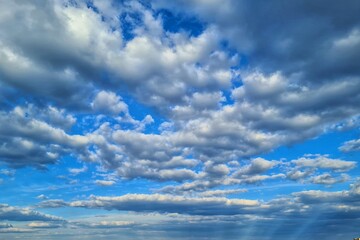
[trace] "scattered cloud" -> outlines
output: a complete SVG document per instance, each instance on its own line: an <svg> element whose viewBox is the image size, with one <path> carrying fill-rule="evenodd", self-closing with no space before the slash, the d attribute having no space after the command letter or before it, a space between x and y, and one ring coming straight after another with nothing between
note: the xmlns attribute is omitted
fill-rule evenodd
<svg viewBox="0 0 360 240"><path fill-rule="evenodd" d="M10 206L6 204L0 204L0 220L5 221L53 221L55 222L64 221L63 219L58 217L47 214L45 214L32 210L28 208L22 208Z"/></svg>
<svg viewBox="0 0 360 240"><path fill-rule="evenodd" d="M115 184L117 182L113 181L101 180L96 180L95 183L100 186L111 186Z"/></svg>
<svg viewBox="0 0 360 240"><path fill-rule="evenodd" d="M26 225L31 228L41 228L39 229L48 228L58 228L62 226L61 224L57 224L46 222L30 222L30 223Z"/></svg>
<svg viewBox="0 0 360 240"><path fill-rule="evenodd" d="M307 155L303 157L292 161L296 166L304 168L304 167L313 168L317 168L330 169L334 171L341 172L348 171L356 167L356 162L354 161L346 161L338 159L332 159L322 155Z"/></svg>
<svg viewBox="0 0 360 240"><path fill-rule="evenodd" d="M80 227L91 228L97 228L102 229L102 228L106 229L115 228L123 228L132 227L136 224L135 222L127 221L102 221L98 222L75 222L71 223L73 224Z"/></svg>
<svg viewBox="0 0 360 240"><path fill-rule="evenodd" d="M83 168L69 168L68 170L71 175L75 176L81 173L83 173L87 171L89 169L85 166L81 167Z"/></svg>
<svg viewBox="0 0 360 240"><path fill-rule="evenodd" d="M40 200L45 200L49 198L43 194L39 195L36 197L36 198Z"/></svg>
<svg viewBox="0 0 360 240"><path fill-rule="evenodd" d="M346 141L343 145L339 147L340 150L344 152L346 152L359 151L360 149L360 139L356 139L354 140Z"/></svg>
<svg viewBox="0 0 360 240"><path fill-rule="evenodd" d="M113 236L152 237L148 232L164 232L163 238L177 231L194 233L193 238L202 238L201 232L211 231L211 239L235 239L239 236L250 239L266 234L272 239L350 239L355 231L349 220L356 222L360 210L358 181L356 177L358 152L360 148L358 133L360 106L360 18L360 4L354 0L344 2L334 1L259 2L238 0L206 1L191 0L111 1L56 0L44 3L39 1L3 1L0 11L0 183L4 188L0 201L14 205L0 204L0 232L21 238L28 232L35 233L34 238L45 238L40 234L62 233L65 229L72 233L84 227L90 240ZM88 222L83 219L87 212L109 210L128 211L153 217L159 221L153 224L138 224L130 219L109 218ZM37 211L30 205L39 200L35 208L78 208L80 216L71 221ZM325 147L324 142L334 142L342 146ZM336 229L344 229L349 235L334 234ZM314 147L307 144L309 140L315 142ZM67 239L70 235L55 235ZM66 179L66 187L59 186ZM342 189L348 183L351 189Z"/></svg>

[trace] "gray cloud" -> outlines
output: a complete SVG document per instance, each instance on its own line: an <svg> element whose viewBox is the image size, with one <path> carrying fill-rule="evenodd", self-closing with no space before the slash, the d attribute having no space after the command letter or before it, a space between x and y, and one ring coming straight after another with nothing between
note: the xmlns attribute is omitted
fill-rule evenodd
<svg viewBox="0 0 360 240"><path fill-rule="evenodd" d="M199 193L199 196L204 197L217 197L229 195L234 194L243 193L249 191L246 189L227 189L225 190L210 190Z"/></svg>
<svg viewBox="0 0 360 240"><path fill-rule="evenodd" d="M94 100L91 104L93 109L96 111L102 112L110 114L114 114L116 115L122 112L127 113L128 113L128 108L127 104L123 102L119 96L112 92L100 91L96 96Z"/></svg>
<svg viewBox="0 0 360 240"><path fill-rule="evenodd" d="M96 228L103 229L120 228L124 228L135 227L133 226L137 223L130 221L109 221L91 222L86 222L82 221L84 222L71 222L70 224L80 227L89 228L93 229Z"/></svg>
<svg viewBox="0 0 360 240"><path fill-rule="evenodd" d="M47 222L35 221L37 222L31 222L27 224L28 227L36 229L44 229L59 228L63 226L63 224L62 224Z"/></svg>
<svg viewBox="0 0 360 240"><path fill-rule="evenodd" d="M346 174L341 174L341 176L337 178L333 177L332 175L328 173L324 173L324 174L319 175L312 178L311 181L312 183L319 184L331 185L336 183L340 183L348 181L350 177Z"/></svg>
<svg viewBox="0 0 360 240"><path fill-rule="evenodd" d="M359 188L356 182L349 191L329 192L314 190L299 192L265 201L228 198L224 196L243 192L238 187L248 184L295 180L312 187L316 184L330 185L353 181L352 176L344 174L357 166L356 162L330 158L325 155L308 155L292 160L272 161L255 157L283 146L293 145L328 132L354 128L360 111L360 80L359 75L360 49L360 5L356 0L334 1L299 1L257 2L229 0L199 1L195 0L151 1L146 3L138 1L49 1L45 3L36 0L24 2L16 1L3 2L0 9L0 148L0 161L13 168L30 166L43 169L65 157L96 164L97 171L90 183L108 187L119 181L143 178L153 181L171 182L172 186L159 183L160 189L152 190L163 194L130 194L117 197L94 196L89 199L69 202L59 199L46 199L45 194L37 197L43 201L37 207L79 207L93 209L145 212L190 216L189 223L164 224L163 228L169 235L179 229L204 231L215 238L234 229L242 229L244 234L233 234L227 239L246 238L253 239L251 229L260 229L271 238L295 239L326 236L325 231L333 233L333 225L350 232L359 215ZM1 232L20 232L34 229L63 227L57 218L29 209L0 205L0 221L31 221L25 229L0 224ZM172 13L194 18L203 25L198 34L192 34L186 27L180 31L167 30L165 13L157 10L165 7ZM94 223L79 223L76 227L103 229L93 239L110 229L134 227L130 222L106 221ZM355 139L344 143L339 149L344 152L359 151L359 140ZM304 220L317 222L311 236L304 236ZM77 175L87 170L83 168L68 168L71 175ZM141 115L147 111L155 113L138 120L130 114ZM14 176L12 171L0 170L1 175ZM334 235L333 239L345 239L343 235Z"/></svg>
<svg viewBox="0 0 360 240"><path fill-rule="evenodd" d="M96 180L95 183L96 184L100 186L111 186L115 184L115 181L107 180Z"/></svg>
<svg viewBox="0 0 360 240"><path fill-rule="evenodd" d="M50 200L43 201L37 205L37 207L42 208L52 208L63 207L67 206L67 204L64 200L58 199L48 199Z"/></svg>
<svg viewBox="0 0 360 240"><path fill-rule="evenodd" d="M203 89L229 87L232 73L229 69L233 61L228 60L225 53L216 49L219 45L219 40L216 32L211 29L206 30L200 37L188 39L186 34L174 34L163 31L161 19L157 18L151 10L136 2L124 2L121 7L115 7L99 12L94 11L81 1L64 3L55 1L42 5L34 1L20 4L6 3L2 8L17 14L11 15L4 13L0 23L6 34L0 35L2 62L0 71L4 83L9 86L34 97L39 97L42 101L52 100L61 105L86 108L86 103L97 87L104 88L115 87L119 89L126 87L142 102L165 109L170 104L184 102L183 97L192 94L188 87ZM143 26L134 26L133 33L135 37L125 42L122 35L122 31L120 19L109 13L115 9L121 14L127 14L129 21L134 14L138 15ZM124 104L118 105L107 109L112 113L124 110ZM99 95L93 105L97 109L100 105ZM8 26L8 22L18 26L16 31ZM10 71L17 65L17 72ZM22 19L17 19L14 15L21 15ZM97 81L105 75L107 79ZM93 4L103 6L99 1ZM21 37L27 35L26 41ZM31 21L31 25L24 24ZM32 76L31 82L28 76Z"/></svg>
<svg viewBox="0 0 360 240"><path fill-rule="evenodd" d="M334 171L341 172L348 171L356 167L356 162L354 161L346 161L338 159L333 159L326 157L328 156L316 155L305 155L305 156L295 160L292 160L292 163L299 167L316 168L330 169Z"/></svg>
<svg viewBox="0 0 360 240"><path fill-rule="evenodd" d="M46 214L41 213L30 209L28 208L22 208L10 206L6 204L1 204L0 207L0 220L5 221L3 220L10 221L56 221L64 221L63 219L58 217Z"/></svg>
<svg viewBox="0 0 360 240"><path fill-rule="evenodd" d="M292 180L301 180L305 179L310 176L310 175L314 173L314 170L310 169L309 169L305 171L295 170L293 170L288 173L287 172L287 177Z"/></svg>
<svg viewBox="0 0 360 240"><path fill-rule="evenodd" d="M247 207L256 206L259 204L256 200L231 199L221 198L187 198L178 196L155 194L151 195L143 194L129 194L119 197L107 197L93 196L88 200L70 202L65 204L65 206L89 208L101 208L109 210L134 211L139 212L153 212L174 213L178 213L194 215L226 215L239 214L245 212ZM63 207L65 202L59 202L59 204L54 204L54 201L48 200L41 203L40 207Z"/></svg>
<svg viewBox="0 0 360 240"><path fill-rule="evenodd" d="M228 216L229 221L234 216L246 216L250 218L259 219L265 218L270 219L285 218L291 221L297 215L296 219L306 219L316 212L321 212L320 219L335 220L347 215L347 219L359 219L357 214L360 210L360 203L358 200L359 192L359 182L352 183L349 190L328 192L327 191L313 190L292 193L292 194L264 201L245 199L217 197L183 197L170 195L154 194L130 194L114 197L91 196L89 200L83 200L68 202L63 202L57 205L47 204L53 200L44 201L42 205L50 207L64 207L62 206L125 211L146 212L175 213L188 215L211 216Z"/></svg>
<svg viewBox="0 0 360 240"><path fill-rule="evenodd" d="M71 149L80 149L86 145L88 141L85 136L67 134L63 129L50 125L51 121L49 119L49 123L42 120L46 116L40 114L39 119L34 116L34 112L32 107L28 108L16 107L9 112L0 111L0 138L3 143L0 147L0 160L5 162L14 167L34 166L37 167L42 168L48 164L54 163L63 155ZM59 113L59 111L54 108L50 108L49 118L52 118L54 112ZM64 114L63 119L73 119L68 115ZM59 115L56 119L60 119ZM57 122L59 120L53 120Z"/></svg>
<svg viewBox="0 0 360 240"><path fill-rule="evenodd" d="M86 166L81 167L83 168L69 168L68 170L71 175L75 176L82 173L86 172L88 169Z"/></svg>
<svg viewBox="0 0 360 240"><path fill-rule="evenodd" d="M16 171L12 169L0 169L0 174L7 176L8 176L10 177L15 175Z"/></svg>
<svg viewBox="0 0 360 240"><path fill-rule="evenodd" d="M92 196L88 199L68 202L58 200L59 203L48 207L77 207L93 209L99 209L136 212L126 216L139 214L139 224L131 221L117 221L109 220L86 222L74 220L68 224L76 228L106 229L107 233L111 235L115 229L126 229L144 232L162 231L180 235L182 239L186 239L189 228L197 236L208 236L209 230L215 238L224 236L217 232L225 227L229 236L234 236L234 240L245 236L254 238L266 235L270 238L277 236L281 239L287 239L300 236L315 240L314 236L320 237L335 234L336 237L330 239L334 240L339 236L338 228L347 229L346 233L340 233L340 235L353 236L356 232L356 223L359 219L360 207L359 197L360 187L358 180L350 185L349 190L331 191L310 190L292 193L288 195L283 195L265 201L233 198L199 196L195 197L185 197L157 194L131 194L110 197ZM230 189L211 193L232 193L236 192ZM52 200L43 201L44 206L48 205ZM143 224L149 218L152 224ZM248 231L250 225L255 231ZM304 224L310 226L304 228ZM212 226L210 231L208 226Z"/></svg>
<svg viewBox="0 0 360 240"><path fill-rule="evenodd" d="M339 8L344 12L349 11L349 19L341 14L333 14L332 9L336 4L321 9L322 2L315 5L299 1L294 4L283 2L274 5L253 3L242 1L231 1L207 3L199 1L191 1L186 4L182 0L169 2L159 0L154 3L155 8L168 7L170 11L180 12L186 9L187 14L193 14L202 20L216 26L219 34L241 53L249 55L250 69L240 71L242 85L231 92L236 103L224 107L215 112L198 114L198 119L193 118L183 125L181 136L186 136L186 139L178 139L185 146L192 146L195 152L212 158L217 155L211 149L221 149L219 158L226 158L230 155L249 156L268 151L281 145L290 145L321 134L334 124L358 115L359 81L356 64L347 64L358 62L359 54L341 54L343 47L357 52L359 22L354 9L360 9L360 5L351 0ZM190 107L174 108L176 116L191 116L196 112ZM329 57L329 53L338 56L352 56L351 59L344 60L339 57ZM264 18L258 18L252 12L260 12ZM293 19L296 15L296 20L282 21L286 18ZM346 71L340 66L352 68ZM262 34L271 35L269 39ZM318 24L309 24L314 20ZM253 140L251 136L259 136ZM319 32L326 35L318 36ZM191 11L187 11L190 5Z"/></svg>
<svg viewBox="0 0 360 240"><path fill-rule="evenodd" d="M277 164L275 161L269 161L262 158L256 158L252 160L250 164L243 167L236 172L235 175L239 176L244 175L252 175L259 174L263 173L267 171L273 167Z"/></svg>
<svg viewBox="0 0 360 240"><path fill-rule="evenodd" d="M41 200L45 200L49 198L45 195L43 194L41 194L36 197L36 198Z"/></svg>
<svg viewBox="0 0 360 240"><path fill-rule="evenodd" d="M288 75L295 74L301 74L302 79L307 79L313 82L326 79L339 79L350 76L355 76L359 74L357 65L360 55L351 51L359 48L359 37L358 33L360 22L357 13L360 9L358 1L348 0L341 4L336 1L319 1L315 3L308 1L296 1L292 3L285 1L280 1L274 4L261 2L233 1L215 1L211 3L199 1L186 1L180 0L171 2L160 0L155 3L158 7L168 7L173 11L189 11L205 21L218 26L220 30L229 43L243 53L249 56L250 64L260 67L269 72L280 70Z"/></svg>
<svg viewBox="0 0 360 240"><path fill-rule="evenodd" d="M344 152L346 152L359 151L360 149L360 139L354 139L356 140L351 140L344 143L343 144L339 149Z"/></svg>
<svg viewBox="0 0 360 240"><path fill-rule="evenodd" d="M0 233L4 233L2 234L9 233L7 234L16 233L16 234L23 233L27 233L27 234L35 232L31 229L21 228L11 227L13 228L6 228L0 229Z"/></svg>
<svg viewBox="0 0 360 240"><path fill-rule="evenodd" d="M0 223L0 228L11 228L14 226L8 223Z"/></svg>
<svg viewBox="0 0 360 240"><path fill-rule="evenodd" d="M299 22L281 21L280 35L272 34L269 41L261 42L262 26L272 26L272 22L254 19L249 26L243 26L243 17L248 17L248 10L257 8L260 13L267 4L258 7L253 3L227 1L221 4L222 8L214 13L215 5L193 1L189 3L199 18L210 23L199 35L190 37L186 32L174 33L165 31L162 15L156 15L151 6L146 7L136 2L105 7L97 1L100 11L95 11L81 2L64 4L56 1L41 6L35 1L21 4L6 3L5 8L22 16L23 22L4 12L1 21L6 33L0 35L4 67L0 71L3 91L10 88L24 96L32 96L34 104L25 111L32 113L27 117L17 114L15 110L3 112L1 120L14 123L7 128L0 129L5 143L0 152L1 159L15 167L29 165L42 167L55 162L67 153L85 161L100 162L105 169L116 170L120 177L130 179L141 177L163 181L171 180L182 181L198 178L193 169L197 161L204 163L211 161L220 164L266 152L283 145L291 145L323 133L325 129L354 116L359 112L358 103L359 78L351 74L330 81L307 81L305 76L313 75L318 71L310 68L308 73L301 72L305 68L299 63L311 61L315 56L289 54L299 48L299 44L310 41L308 47L323 46L325 39L331 43L332 49L356 49L358 36L355 18L345 20L340 16L332 16L328 8L322 11L314 6L303 3L270 6L275 12L298 9ZM155 109L164 116L172 127L163 129L158 133L141 133L154 119L150 116L141 121L135 120L129 115L129 107L119 94L127 89L132 98ZM329 36L316 40L309 37L300 42L299 34L292 27L300 28L303 23L307 26L308 19L303 16L309 6L325 20L317 27L308 28L310 37L322 30ZM114 10L128 15L129 25L132 18L130 13L137 13L141 24L133 26L131 39L124 39L122 24L113 14ZM231 68L239 63L238 54L252 53L257 64L250 63L248 70ZM86 125L65 110L84 110L94 122ZM285 60L293 59L291 71L277 48L283 36L288 55ZM342 21L347 30L331 25L340 33L331 35L327 27L332 20L338 23ZM90 135L70 135L67 130L72 126L90 131ZM224 39L237 48L237 54L232 54L220 47ZM118 128L123 123L138 126L130 130ZM264 12L267 17L275 23L279 21L277 16ZM56 107L34 107L51 101ZM241 75L241 86L231 86L234 81ZM21 148L23 154L11 155L15 148ZM7 26L9 22L19 27L17 31ZM110 119L89 113L110 115ZM231 90L231 101L224 95ZM231 15L240 21L229 21ZM31 36L24 41L23 34ZM11 71L15 64L18 72ZM229 35L229 28L236 35ZM195 160L186 159L190 154ZM153 7L160 3L155 0ZM247 34L252 27L254 32ZM171 5L182 2L174 1ZM301 70L295 69L301 65ZM109 124L114 121L119 124Z"/></svg>

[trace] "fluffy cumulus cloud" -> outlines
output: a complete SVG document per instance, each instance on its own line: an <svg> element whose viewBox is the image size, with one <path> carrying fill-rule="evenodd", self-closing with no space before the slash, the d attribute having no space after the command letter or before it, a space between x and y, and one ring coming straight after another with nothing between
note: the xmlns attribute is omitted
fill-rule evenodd
<svg viewBox="0 0 360 240"><path fill-rule="evenodd" d="M39 167L43 167L47 164L55 163L61 156L71 149L73 150L82 148L88 141L84 135L73 135L67 134L65 129L56 124L65 125L71 124L75 121L71 115L66 115L62 111L52 107L40 110L28 105L24 107L18 106L7 112L3 111L0 112L0 119L1 125L0 130L2 143L0 147L0 157L1 161L5 162L14 167L32 166Z"/></svg>
<svg viewBox="0 0 360 240"><path fill-rule="evenodd" d="M307 155L305 156L300 158L292 161L297 166L303 168L318 168L329 169L340 172L344 171L348 171L356 166L356 162L354 161L346 161L338 159L333 159L326 157L328 156L316 155Z"/></svg>
<svg viewBox="0 0 360 240"><path fill-rule="evenodd" d="M115 94L111 92L101 91L96 96L94 100L91 104L94 110L97 111L113 114L118 114L122 112L123 112L127 113L128 109L127 105L123 102L122 102L120 97Z"/></svg>
<svg viewBox="0 0 360 240"><path fill-rule="evenodd" d="M0 199L0 230L12 239L28 232L69 239L79 229L89 229L88 238L114 237L121 233L130 238L145 236L149 232L177 232L174 237L203 238L201 226L212 224L220 229L229 229L227 239L244 236L254 240L261 233L270 232L269 239L289 239L324 237L332 239L351 238L355 230L349 221L358 220L358 176L360 101L360 3L355 0L314 2L305 0L268 2L221 0L149 0L143 1L55 0L45 1L1 1L0 14L0 182L4 192ZM55 208L70 208L82 215L69 221L36 211L33 206L58 213ZM84 212L102 212L106 214L93 217L94 221L84 221L81 217ZM325 223L331 226L344 227L349 234L342 235L330 227L324 228ZM297 228L305 219L314 230ZM190 237L179 234L193 228L195 235ZM214 230L213 238L222 239L220 231ZM245 231L245 221L250 221L253 227ZM150 216L156 220L153 225L146 221ZM107 210L120 213L113 217ZM275 221L278 228L269 227Z"/></svg>
<svg viewBox="0 0 360 240"><path fill-rule="evenodd" d="M18 133L7 126L3 134L13 133L4 139L2 160L8 163L12 157L8 152L17 145L24 150L23 162L11 161L12 166L30 165L41 166L54 162L62 156L75 153L81 159L101 162L106 168L116 168L120 176L127 178L141 177L171 179L168 171L157 165L159 161L167 163L175 158L183 158L188 162L187 156L191 155L203 162L210 161L225 162L266 152L282 145L295 143L322 134L327 127L357 115L358 81L353 75L338 80L315 83L303 80L306 74L294 70L292 74L279 67L269 71L236 68L243 54L247 54L247 50L237 46L236 54L222 47L222 41L227 40L232 45L235 36L228 36L228 29L238 29L232 33L251 38L237 21L224 27L221 21L217 22L217 15L210 14L216 5L193 1L189 4L194 6L193 11L201 17L200 21L209 21L210 25L197 35L192 35L185 29L178 32L166 28L166 20L158 9L168 5L157 0L153 4L154 8L136 2L114 3L111 9L95 2L90 5L80 2L55 1L39 7L35 1L22 4L7 3L6 7L23 16L23 21L16 20L13 15L3 14L2 22L17 22L21 31L16 31L4 25L7 32L1 38L7 68L3 69L2 89L10 98L20 94L29 101L35 99L37 104L54 104L46 110L33 104L13 107L5 98L2 103L9 106L9 110L3 112L3 120L33 130L34 134L42 130L47 138L35 137L17 127ZM129 105L121 95L128 90L134 100L155 109L169 120L170 128L161 128L159 133L140 133L156 121L149 115L142 120L135 120L130 114ZM218 14L224 13L227 20L237 8L244 9L245 3L237 3L230 7L231 2L226 0ZM173 169L174 177L179 180L193 179L197 175L184 169ZM256 53L265 42L255 41L248 51ZM83 129L82 136L74 135L67 131L70 127ZM23 71L9 72L13 65L24 66ZM329 12L324 11L324 25L332 19ZM34 33L27 40L15 41L28 32ZM335 45L346 45L347 41L334 38ZM350 36L355 45L357 37L354 29ZM356 28L356 20L345 24L349 27ZM123 124L131 125L132 129L121 129ZM242 11L238 19L246 16L247 11ZM231 85L239 80L242 84L237 87ZM48 80L50 75L55 79L58 72L60 79ZM106 88L117 89L115 93ZM272 14L269 18L278 21ZM30 71L38 71L39 76ZM82 116L75 114L81 110ZM72 113L66 113L67 107ZM306 21L299 17L299 22ZM249 4L250 9L256 6Z"/></svg>

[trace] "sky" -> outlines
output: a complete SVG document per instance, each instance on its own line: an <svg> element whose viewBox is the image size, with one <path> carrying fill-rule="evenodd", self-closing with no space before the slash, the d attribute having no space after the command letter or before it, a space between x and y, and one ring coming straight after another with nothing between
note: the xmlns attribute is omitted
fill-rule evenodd
<svg viewBox="0 0 360 240"><path fill-rule="evenodd" d="M0 239L49 239L99 240L103 239L196 240L249 240L352 239L359 236L360 206L360 0L293 0L260 1L240 0L29 0L0 1Z"/></svg>

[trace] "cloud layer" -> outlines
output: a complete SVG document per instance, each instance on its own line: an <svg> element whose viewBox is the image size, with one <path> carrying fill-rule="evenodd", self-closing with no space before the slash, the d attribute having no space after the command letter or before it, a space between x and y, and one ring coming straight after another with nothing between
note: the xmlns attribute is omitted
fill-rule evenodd
<svg viewBox="0 0 360 240"><path fill-rule="evenodd" d="M357 0L334 1L254 2L239 0L110 1L54 0L43 2L32 0L27 2L9 1L0 3L0 168L0 185L4 191L0 201L0 232L13 239L27 232L64 239L83 229L89 230L88 238L109 239L122 233L125 239L143 239L150 232L161 232L158 238L167 238L166 233L174 233L173 238L204 239L204 226L214 225L214 239L235 239L239 235L253 239L270 231L269 239L314 239L318 237L341 239L353 237L359 206L358 162L360 146L359 134L360 98L360 4ZM79 218L68 216L66 211L56 218L58 208L79 211ZM95 218L91 221L83 221L84 211ZM349 234L339 233L338 228L344 228ZM218 229L228 229L228 235ZM108 211L116 212L116 216L111 216ZM246 228L246 220L253 226ZM183 232L194 232L192 237ZM149 224L151 217L156 223Z"/></svg>

